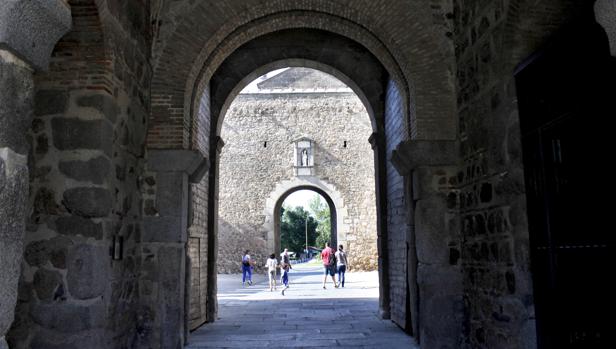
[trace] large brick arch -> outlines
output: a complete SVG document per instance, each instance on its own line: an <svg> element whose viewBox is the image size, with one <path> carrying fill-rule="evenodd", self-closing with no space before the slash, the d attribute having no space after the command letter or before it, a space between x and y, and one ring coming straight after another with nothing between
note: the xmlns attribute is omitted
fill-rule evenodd
<svg viewBox="0 0 616 349"><path fill-rule="evenodd" d="M345 82L360 96L370 116L374 132L384 131L384 117L385 91L388 78L387 71L382 67L377 58L354 42L334 34L318 30L292 29L264 35L240 47L221 64L210 80L210 96L200 96L209 102L209 115L203 114L204 108L199 108L198 119L211 118L211 137L219 136L225 109L235 97L248 78L280 65L316 68L331 74ZM284 50L272 50L271 47L284 47ZM346 50L339 49L344 46Z"/></svg>
<svg viewBox="0 0 616 349"><path fill-rule="evenodd" d="M257 4L250 1L233 4L223 4L207 1L191 4L187 1L178 1L172 5L166 4L154 14L156 21L153 55L154 79L152 87L152 111L148 143L150 147L190 148L191 121L198 110L197 99L201 96L218 65L239 46L261 35L290 28L305 28L320 29L341 35L356 41L376 56L397 83L407 106L404 112L405 122L408 126L407 134L413 138L454 138L456 129L453 78L453 45L447 37L451 36L451 5L446 1L416 1L379 4L369 1L334 2L315 0L311 1L269 1Z"/></svg>
<svg viewBox="0 0 616 349"><path fill-rule="evenodd" d="M372 106L371 101L358 84L349 77L338 70L326 64L315 61L303 59L290 58L277 61L264 65L258 68L241 80L238 83L231 91L222 105L219 114L224 116L233 101L241 91L245 87L251 82L263 75L274 70L289 67L299 67L310 68L324 72L336 77L351 89L358 97L362 102L369 116L373 132L378 132L378 127L374 110ZM216 135L220 135L221 127L224 118L219 118L216 128ZM193 136L195 131L193 128Z"/></svg>

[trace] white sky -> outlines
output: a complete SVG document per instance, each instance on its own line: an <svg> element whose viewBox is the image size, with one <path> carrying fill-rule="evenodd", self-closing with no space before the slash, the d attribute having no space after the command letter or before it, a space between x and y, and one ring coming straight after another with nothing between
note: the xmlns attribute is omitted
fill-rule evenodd
<svg viewBox="0 0 616 349"><path fill-rule="evenodd" d="M316 196L321 196L314 191L308 190L300 190L291 194L287 197L283 203L283 205L289 207L293 208L297 206L301 206L305 208L305 209L309 209L309 203L312 199L312 198ZM322 198L323 202L326 201Z"/></svg>

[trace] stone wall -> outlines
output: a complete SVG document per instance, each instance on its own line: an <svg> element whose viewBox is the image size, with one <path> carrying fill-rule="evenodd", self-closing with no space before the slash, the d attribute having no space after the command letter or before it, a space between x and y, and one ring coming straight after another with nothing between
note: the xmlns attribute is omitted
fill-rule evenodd
<svg viewBox="0 0 616 349"><path fill-rule="evenodd" d="M140 310L139 293L141 221L141 178L144 166L144 146L147 116L147 88L150 72L147 68L147 29L138 20L147 13L141 4L127 11L118 11L113 0L99 7L93 0L70 0L74 28L57 44L52 57L49 72L37 74L35 81L34 119L29 134L31 145L29 158L30 176L30 208L26 231L25 248L16 317L8 336L12 348L47 347L80 348L133 348L138 336L137 320ZM122 242L113 249L113 240Z"/></svg>
<svg viewBox="0 0 616 349"><path fill-rule="evenodd" d="M372 270L376 268L376 214L374 184L374 164L373 155L368 139L372 131L369 118L360 100L352 93L274 94L268 95L240 94L232 104L224 121L222 136L225 142L220 161L220 190L218 271L225 273L240 272L241 257L245 249L251 250L259 266L263 266L268 254L275 252L268 245L268 232L264 227L264 213L266 201L279 183L294 178L294 141L302 137L311 138L314 143L314 176L303 177L308 183L312 181L324 181L332 185L341 196L343 207L335 207L338 212L345 211L346 215L338 232L338 242L344 245L349 254L350 268L358 270Z"/></svg>
<svg viewBox="0 0 616 349"><path fill-rule="evenodd" d="M568 17L565 10L572 2L547 2L539 6L526 6L523 1L498 1L494 2L454 1L458 100L461 167L457 175L459 194L456 199L460 214L460 230L462 235L461 262L463 273L465 316L464 330L465 346L475 348L536 348L533 293L530 275L530 256L520 131L513 72L516 65L540 47L546 37Z"/></svg>

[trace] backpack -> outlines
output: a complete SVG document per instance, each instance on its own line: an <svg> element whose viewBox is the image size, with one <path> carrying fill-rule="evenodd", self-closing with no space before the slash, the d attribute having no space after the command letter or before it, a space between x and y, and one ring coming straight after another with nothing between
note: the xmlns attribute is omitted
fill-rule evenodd
<svg viewBox="0 0 616 349"><path fill-rule="evenodd" d="M246 257L245 255L242 259L242 264L245 266L250 266L250 262L249 261Z"/></svg>
<svg viewBox="0 0 616 349"><path fill-rule="evenodd" d="M331 266L335 266L336 264L336 258L335 253L330 247L330 252L328 261L328 265Z"/></svg>

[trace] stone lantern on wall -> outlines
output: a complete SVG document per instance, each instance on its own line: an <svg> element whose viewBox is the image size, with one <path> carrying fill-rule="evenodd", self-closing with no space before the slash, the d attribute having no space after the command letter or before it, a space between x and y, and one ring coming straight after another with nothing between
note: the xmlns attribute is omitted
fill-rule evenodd
<svg viewBox="0 0 616 349"><path fill-rule="evenodd" d="M314 175L313 141L307 138L300 138L294 142L294 172L296 176L307 176Z"/></svg>

